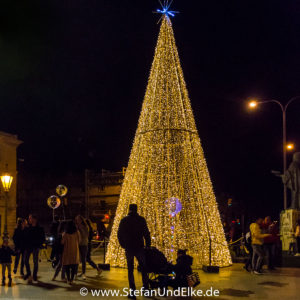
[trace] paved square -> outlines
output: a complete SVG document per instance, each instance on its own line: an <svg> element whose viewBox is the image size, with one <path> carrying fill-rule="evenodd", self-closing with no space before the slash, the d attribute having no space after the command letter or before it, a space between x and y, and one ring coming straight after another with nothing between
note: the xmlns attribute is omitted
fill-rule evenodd
<svg viewBox="0 0 300 300"><path fill-rule="evenodd" d="M242 264L234 264L232 267L221 269L219 274L207 274L200 270L199 272L201 283L198 287L198 289L206 290L212 288L220 290L220 297L210 297L221 300L230 299L288 299L295 300L300 299L300 294L299 290L300 284L300 269L284 268L279 269L271 273L267 273L261 276L248 273L242 268ZM59 280L55 281L51 281L54 272L50 263L43 261L40 265L38 284L28 284L21 278L14 276L13 281L13 287L10 288L6 286L0 288L0 299L39 299L60 300L95 299L99 298L114 299L128 299L125 297L99 297L91 295L91 289L113 289L120 290L128 286L127 281L127 269L113 268L109 271L104 271L99 278L91 267L87 267L87 280L78 279L72 287ZM137 287L141 287L141 274L135 273ZM79 290L84 287L88 290L87 296L81 296ZM171 297L156 297L156 299L171 299ZM81 291L86 292L86 290Z"/></svg>

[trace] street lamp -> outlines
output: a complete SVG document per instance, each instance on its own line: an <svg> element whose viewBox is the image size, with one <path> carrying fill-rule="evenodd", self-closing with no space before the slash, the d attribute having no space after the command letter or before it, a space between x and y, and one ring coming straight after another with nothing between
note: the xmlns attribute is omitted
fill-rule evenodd
<svg viewBox="0 0 300 300"><path fill-rule="evenodd" d="M260 101L254 100L250 101L248 105L252 109L256 108L258 105L272 102L278 104L280 107L282 112L283 132L283 146L282 144L283 150L283 174L285 174L287 169L287 160L286 158L287 154L287 150L291 150L294 148L288 148L289 145L287 145L286 136L286 112L288 107L293 101L298 100L300 99L300 96L296 96L294 97L293 97L284 105L280 102L277 100L271 99L273 100ZM284 210L286 210L287 206L287 188L285 183L284 185Z"/></svg>
<svg viewBox="0 0 300 300"><path fill-rule="evenodd" d="M5 192L5 220L3 236L3 241L9 239L8 231L7 226L7 219L8 201L8 195L13 179L13 175L12 177L9 173L5 173L1 176L1 180L4 192Z"/></svg>
<svg viewBox="0 0 300 300"><path fill-rule="evenodd" d="M254 108L257 107L257 101L253 100L254 101L249 102L249 106L250 108Z"/></svg>
<svg viewBox="0 0 300 300"><path fill-rule="evenodd" d="M288 151L291 151L295 149L295 145L293 143L289 143L289 145L288 143L286 147Z"/></svg>

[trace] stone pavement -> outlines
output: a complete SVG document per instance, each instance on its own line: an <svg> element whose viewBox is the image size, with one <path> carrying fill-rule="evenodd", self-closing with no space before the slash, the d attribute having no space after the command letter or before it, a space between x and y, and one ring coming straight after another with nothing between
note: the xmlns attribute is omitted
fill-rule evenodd
<svg viewBox="0 0 300 300"><path fill-rule="evenodd" d="M209 274L199 271L201 284L196 288L206 290L212 287L220 291L220 296L211 298L222 300L229 299L288 299L295 300L300 299L300 269L284 268L260 276L251 274L242 269L242 264L234 264L232 267L220 269L220 274ZM128 299L123 297L96 297L91 295L91 289L117 289L121 290L127 286L127 274L126 269L113 268L109 271L103 271L100 277L96 276L96 271L89 266L87 270L87 280L78 279L72 287L59 280L53 282L51 279L53 275L53 270L50 263L43 261L40 265L38 284L28 284L21 278L16 275L13 279L13 287L0 287L0 299L23 299L68 300L104 298L109 299ZM140 274L135 273L137 287L141 287L141 278ZM88 296L81 296L79 290L84 287L88 289ZM177 297L157 297L154 299L174 299ZM137 298L142 300L142 297Z"/></svg>

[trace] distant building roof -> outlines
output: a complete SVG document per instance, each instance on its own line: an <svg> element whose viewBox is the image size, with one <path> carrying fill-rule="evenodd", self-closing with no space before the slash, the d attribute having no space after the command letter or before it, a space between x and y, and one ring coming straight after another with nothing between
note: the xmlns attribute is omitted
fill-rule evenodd
<svg viewBox="0 0 300 300"><path fill-rule="evenodd" d="M12 134L1 131L0 132L0 141L5 143L11 145L17 146L23 143L23 141L19 140L17 135Z"/></svg>

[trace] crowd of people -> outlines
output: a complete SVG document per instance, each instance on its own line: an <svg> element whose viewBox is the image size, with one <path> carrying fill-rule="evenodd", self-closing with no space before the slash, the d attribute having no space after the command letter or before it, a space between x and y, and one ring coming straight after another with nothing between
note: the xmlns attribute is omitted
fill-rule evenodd
<svg viewBox="0 0 300 300"><path fill-rule="evenodd" d="M61 272L61 280L71 285L76 278L81 277L84 281L86 278L86 264L89 263L100 275L102 271L95 262L91 259L92 241L94 233L91 222L80 215L77 215L74 220L60 221L55 218L50 228L50 233L53 240L52 248L50 258L54 272L52 280L55 281ZM14 275L19 271L22 278L30 283L36 283L38 279L39 260L39 256L41 249L45 248L45 232L43 227L39 225L38 218L34 215L30 215L27 219L19 218L12 239L15 247L9 247L9 240L5 239L0 250L0 262L2 265L2 285L5 285L6 273L8 278L8 286L12 285L11 269L13 261L12 256L15 256L13 270ZM145 246L149 251L151 244L150 233L144 218L137 213L137 206L131 203L128 216L121 220L118 232L118 237L120 244L125 250L127 262L129 285L132 290L136 289L133 275L134 263L134 257L136 257L140 265L143 279L143 285L145 289L149 289L149 280L146 268ZM186 254L186 250L178 249L176 265L170 264L175 274L174 278L165 277L169 280L164 280L162 284L175 288L188 286L187 276L192 273L191 265L192 267L193 258ZM31 271L30 258L32 256L33 264L33 271ZM82 266L80 275L78 269L80 262ZM104 230L100 228L101 235L105 235ZM135 298L132 294L129 298Z"/></svg>
<svg viewBox="0 0 300 300"><path fill-rule="evenodd" d="M80 215L78 215L75 220L61 221L55 220L51 227L51 233L54 239L50 259L55 269L53 279L54 282L61 271L61 279L71 285L76 277L81 277L84 281L86 278L86 263L88 263L97 271L98 276L102 271L96 263L92 261L91 256L92 245L91 245L94 232L91 225L91 222ZM0 262L2 266L2 285L6 284L6 271L8 279L8 286L12 285L11 269L12 261L12 256L15 256L13 272L15 275L19 271L22 278L31 283L36 283L38 279L39 257L40 250L45 247L45 231L39 224L36 215L29 215L28 219L18 219L16 228L12 239L15 247L10 247L8 239L5 239L0 250ZM31 255L33 260L33 272L31 271L30 260ZM78 275L78 267L81 261L82 272Z"/></svg>
<svg viewBox="0 0 300 300"><path fill-rule="evenodd" d="M254 274L259 275L263 274L262 269L265 262L269 271L275 270L276 252L280 241L279 230L277 222L272 222L271 217L268 216L263 219L258 217L257 220L250 225L250 231L246 233L245 238L245 245L249 253L249 257L244 267L248 272L252 271Z"/></svg>
<svg viewBox="0 0 300 300"><path fill-rule="evenodd" d="M79 215L74 220L62 221L55 219L51 226L50 232L54 238L50 259L55 270L52 280L55 281L61 271L61 279L71 285L78 276L86 281L86 264L88 263L96 270L98 275L103 272L91 258L92 242L94 231L90 221ZM23 279L29 282L38 282L39 252L45 245L45 233L43 228L39 225L37 217L30 214L27 220L19 218L12 238L14 245L13 250L9 245L9 241L4 239L0 252L0 262L2 266L2 285L6 284L6 272L8 280L8 286L12 285L11 269L12 261L12 256L15 256L13 272L15 275L19 271ZM118 231L118 239L120 244L125 250L127 262L129 286L132 290L136 290L133 274L135 256L141 268L144 289L149 289L149 280L146 269L146 260L144 248L150 249L151 244L150 233L144 218L137 213L137 207L134 203L129 206L129 214L121 220ZM267 216L263 219L259 218L251 224L245 236L245 246L249 253L249 257L244 267L248 271L258 275L263 274L262 270L264 263L270 271L275 270L276 250L280 242L278 225L276 221L272 222L271 217ZM173 266L176 274L175 280L166 284L174 287L187 286L187 275L192 273L191 267L193 259L186 254L186 250L178 249L177 265ZM300 243L300 220L298 220L294 236L296 241L297 255L299 257ZM33 272L31 271L30 260L31 255L33 260ZM82 266L80 275L77 273L80 262Z"/></svg>

